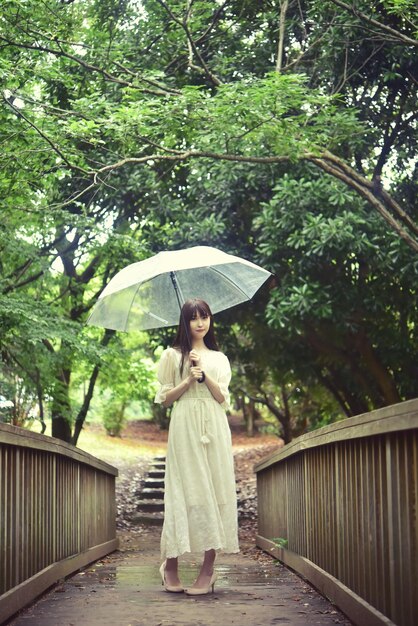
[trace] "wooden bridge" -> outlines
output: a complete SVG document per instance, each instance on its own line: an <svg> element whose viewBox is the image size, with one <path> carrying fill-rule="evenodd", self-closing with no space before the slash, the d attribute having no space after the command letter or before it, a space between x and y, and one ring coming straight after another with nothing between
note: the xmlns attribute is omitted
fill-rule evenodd
<svg viewBox="0 0 418 626"><path fill-rule="evenodd" d="M303 436L264 460L256 466L259 510L258 545L304 576L341 608L354 624L361 626L385 625L416 626L418 606L418 399L406 402L342 421ZM55 582L116 549L115 468L63 442L0 423L0 623L8 619Z"/></svg>
<svg viewBox="0 0 418 626"><path fill-rule="evenodd" d="M41 435L10 425L0 424L0 624L54 583L87 564L115 550L119 544L116 538L115 468L76 448L57 439Z"/></svg>

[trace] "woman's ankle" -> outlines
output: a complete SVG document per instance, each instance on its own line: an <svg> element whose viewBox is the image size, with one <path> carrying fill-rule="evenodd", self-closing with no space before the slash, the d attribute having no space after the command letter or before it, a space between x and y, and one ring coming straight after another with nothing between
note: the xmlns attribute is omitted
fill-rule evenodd
<svg viewBox="0 0 418 626"><path fill-rule="evenodd" d="M168 558L170 559L166 559L166 561L165 570L172 573L177 573L178 569L178 559L176 558Z"/></svg>
<svg viewBox="0 0 418 626"><path fill-rule="evenodd" d="M214 567L216 556L216 551L214 550L208 550L210 551L206 551L204 555L204 559L201 568L201 573L203 573L206 575L212 575Z"/></svg>
<svg viewBox="0 0 418 626"><path fill-rule="evenodd" d="M213 567L210 571L210 569L202 569L200 570L198 578L211 578L213 574L214 570Z"/></svg>

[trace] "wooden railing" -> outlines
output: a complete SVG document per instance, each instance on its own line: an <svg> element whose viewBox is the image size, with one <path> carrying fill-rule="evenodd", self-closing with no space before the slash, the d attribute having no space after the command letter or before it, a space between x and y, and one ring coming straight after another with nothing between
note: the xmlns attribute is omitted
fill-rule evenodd
<svg viewBox="0 0 418 626"><path fill-rule="evenodd" d="M417 626L418 619L418 400L411 400L339 422L300 437L256 465L259 513L257 545L275 556L311 581L319 590L341 608L354 623L363 626L382 624L396 624L400 626Z"/></svg>
<svg viewBox="0 0 418 626"><path fill-rule="evenodd" d="M117 469L74 447L54 438L44 436L16 427L0 424L0 624L58 580L117 548L116 529L115 480Z"/></svg>

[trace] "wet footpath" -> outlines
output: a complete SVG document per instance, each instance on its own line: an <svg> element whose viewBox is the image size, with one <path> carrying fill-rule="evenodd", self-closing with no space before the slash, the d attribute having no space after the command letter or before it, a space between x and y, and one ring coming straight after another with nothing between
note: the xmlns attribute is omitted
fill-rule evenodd
<svg viewBox="0 0 418 626"><path fill-rule="evenodd" d="M32 605L24 610L7 624L15 626L225 626L262 626L286 624L300 626L340 624L350 626L351 622L335 607L296 574L258 551L254 546L235 555L219 555L216 564L218 578L214 593L197 597L164 592L159 575L159 527L145 527L120 535L120 550L78 572L67 579L58 583ZM184 586L191 585L196 577L199 564L190 555L180 561L180 575Z"/></svg>

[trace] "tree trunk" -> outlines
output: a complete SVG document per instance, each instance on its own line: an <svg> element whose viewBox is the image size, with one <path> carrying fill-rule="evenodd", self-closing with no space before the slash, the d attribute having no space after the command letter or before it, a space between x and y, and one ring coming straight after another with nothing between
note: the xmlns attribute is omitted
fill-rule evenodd
<svg viewBox="0 0 418 626"><path fill-rule="evenodd" d="M78 414L75 422L74 431L71 442L75 446L77 445L78 439L82 429L90 404L93 394L94 387L99 373L100 367L96 364L93 370L92 374L90 378L88 390L85 396L83 404Z"/></svg>
<svg viewBox="0 0 418 626"><path fill-rule="evenodd" d="M67 443L71 443L71 426L69 422L63 415L56 414L52 413L52 436L57 438Z"/></svg>
<svg viewBox="0 0 418 626"><path fill-rule="evenodd" d="M66 369L67 370L62 370L56 382L53 394L53 399L51 412L52 424L52 436L62 440L68 443L71 443L71 406L69 394L70 370Z"/></svg>
<svg viewBox="0 0 418 626"><path fill-rule="evenodd" d="M284 386L281 386L281 392L284 411L280 412L281 414L280 419L283 431L283 437L285 444L289 443L293 437L293 433L292 422L289 404L288 399L289 399Z"/></svg>
<svg viewBox="0 0 418 626"><path fill-rule="evenodd" d="M358 393L353 393L345 383L344 376L333 367L328 367L329 376L326 376L322 379L325 385L339 402L341 400L340 404L348 417L368 412L371 408L366 398Z"/></svg>
<svg viewBox="0 0 418 626"><path fill-rule="evenodd" d="M246 412L246 435L249 437L253 437L254 433L254 420L256 408L255 410L255 404L254 400L250 399L248 407L248 409Z"/></svg>
<svg viewBox="0 0 418 626"><path fill-rule="evenodd" d="M332 377L340 381L337 387L340 391L345 389L344 397L354 414L367 411L382 406L382 396L375 375L375 371L370 369L369 365L362 357L360 343L352 336L338 338L343 342L343 347L337 347L336 341L332 341L332 329L323 327L322 332L308 326L306 333L306 337L310 345L317 354L320 362L327 363L326 368L332 373ZM342 376L337 373L337 369L343 365L349 367L351 377L358 387L356 394L347 387Z"/></svg>
<svg viewBox="0 0 418 626"><path fill-rule="evenodd" d="M74 429L74 433L72 437L72 441L73 445L77 445L78 439L82 429L92 399L95 386L100 370L100 365L96 364L90 377L87 393L85 396L83 404L77 416ZM101 346L107 346L111 338L115 333L115 331L107 329L105 332L101 341Z"/></svg>
<svg viewBox="0 0 418 626"><path fill-rule="evenodd" d="M169 414L168 409L161 404L154 403L152 406L153 421L159 426L161 430L168 430L169 426Z"/></svg>
<svg viewBox="0 0 418 626"><path fill-rule="evenodd" d="M43 392L42 387L40 381L40 374L39 369L36 369L36 385L38 401L39 409L39 419L42 427L41 434L44 434L46 429L43 400Z"/></svg>
<svg viewBox="0 0 418 626"><path fill-rule="evenodd" d="M282 68L283 62L284 43L285 33L285 29L286 15L288 7L288 0L283 0L280 3L280 8L279 31L279 35L277 55L276 66L276 72L280 73Z"/></svg>
<svg viewBox="0 0 418 626"><path fill-rule="evenodd" d="M282 433L282 437L285 444L289 443L293 437L292 428L291 417L288 406L285 406L285 410L283 411L279 408L273 400L271 396L266 397L265 404L277 419L281 425ZM282 389L282 397L283 395L283 387Z"/></svg>
<svg viewBox="0 0 418 626"><path fill-rule="evenodd" d="M376 352L364 330L360 330L356 338L356 347L363 359L368 369L372 375L381 393L383 401L379 406L383 406L398 403L401 399L392 376L378 358ZM374 408L380 408L378 405Z"/></svg>

